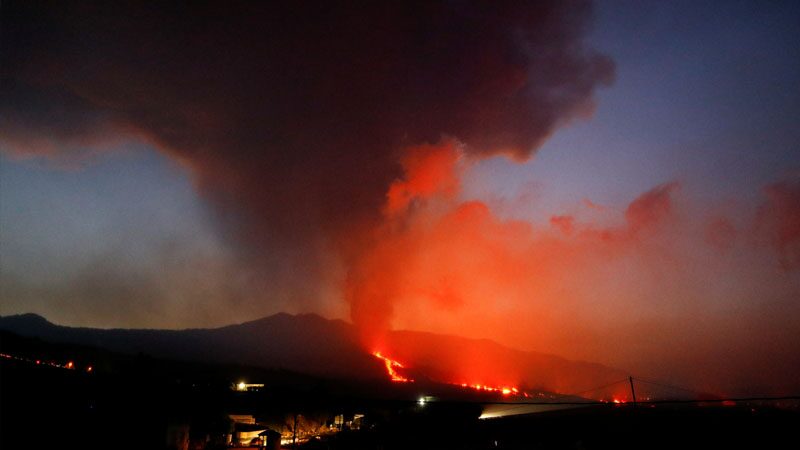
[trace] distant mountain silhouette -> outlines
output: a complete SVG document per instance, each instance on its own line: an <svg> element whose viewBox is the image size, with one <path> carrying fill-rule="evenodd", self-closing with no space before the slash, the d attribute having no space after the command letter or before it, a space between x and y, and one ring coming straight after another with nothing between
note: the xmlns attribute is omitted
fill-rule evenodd
<svg viewBox="0 0 800 450"><path fill-rule="evenodd" d="M360 344L357 331L353 325L340 320L329 320L314 314L292 315L282 313L245 323L210 329L160 330L142 329L101 329L69 327L56 325L35 314L28 314L0 317L0 328L20 335L38 337L50 341L94 346L131 354L143 353L159 357L191 361L244 364L339 378L382 379L386 377L384 365ZM626 377L623 372L594 363L574 362L556 356L512 349L491 341L410 331L395 331L388 334L383 351L406 364L414 377L423 377L438 381L499 386L524 386L549 392L573 393Z"/></svg>
<svg viewBox="0 0 800 450"><path fill-rule="evenodd" d="M330 320L311 314L293 316L282 313L254 321L212 329L161 330L141 329L101 329L69 327L56 325L35 314L27 314L0 318L0 328L25 336L37 336L45 340L95 346L126 353L143 353L155 356L183 360L243 364L286 369L325 376L378 378L385 375L381 364L360 348L353 327L342 321Z"/></svg>
<svg viewBox="0 0 800 450"><path fill-rule="evenodd" d="M595 363L572 361L556 356L542 353L513 349L487 339L475 339L413 331L393 331L387 339L387 352L400 361L413 361L416 370L433 379L459 383L488 385L496 387L517 386L538 390L563 394L582 393L589 389L626 378L625 372ZM612 392L618 397L627 398L627 392L623 386L618 392ZM612 393L606 392L585 392L589 397Z"/></svg>

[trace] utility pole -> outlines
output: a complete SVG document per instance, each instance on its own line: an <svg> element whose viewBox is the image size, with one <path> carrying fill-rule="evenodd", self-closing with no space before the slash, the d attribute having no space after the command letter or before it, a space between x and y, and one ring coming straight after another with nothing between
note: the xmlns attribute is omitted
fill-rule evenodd
<svg viewBox="0 0 800 450"><path fill-rule="evenodd" d="M629 376L629 380L630 384L634 408L636 408L637 404L634 387L633 380L632 376Z"/></svg>
<svg viewBox="0 0 800 450"><path fill-rule="evenodd" d="M296 442L297 438L298 420L298 414L296 411L294 414L294 422L292 440L292 444L293 448L297 449Z"/></svg>

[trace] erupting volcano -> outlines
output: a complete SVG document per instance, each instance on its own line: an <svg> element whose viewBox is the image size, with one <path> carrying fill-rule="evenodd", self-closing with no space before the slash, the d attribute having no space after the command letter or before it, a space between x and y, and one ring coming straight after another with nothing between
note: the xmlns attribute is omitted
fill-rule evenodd
<svg viewBox="0 0 800 450"><path fill-rule="evenodd" d="M345 379L388 380L379 387L412 392L434 382L491 396L568 395L632 402L623 383L600 391L590 389L638 374L709 392L781 395L800 392L800 157L797 24L800 2L705 3L658 2L658 9L635 2L598 2L599 15L590 0L337 2L123 2L5 0L0 15L0 315L35 312L76 327L175 330L174 357L230 361L235 348L241 362ZM114 341L122 350L150 352L165 347L146 331ZM316 319L277 317L281 313L320 315ZM197 339L222 342L214 352ZM235 333L229 324L250 324Z"/></svg>

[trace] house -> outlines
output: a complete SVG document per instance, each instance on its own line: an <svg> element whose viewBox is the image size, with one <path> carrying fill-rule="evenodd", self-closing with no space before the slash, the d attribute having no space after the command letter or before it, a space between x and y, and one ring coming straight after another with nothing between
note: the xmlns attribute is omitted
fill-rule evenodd
<svg viewBox="0 0 800 450"><path fill-rule="evenodd" d="M234 423L233 444L241 446L263 446L264 440L261 434L269 429L265 426L256 424L240 423Z"/></svg>
<svg viewBox="0 0 800 450"><path fill-rule="evenodd" d="M281 435L279 432L272 430L268 428L268 429L258 435L262 437L264 442L264 446L266 450L280 450L281 446Z"/></svg>

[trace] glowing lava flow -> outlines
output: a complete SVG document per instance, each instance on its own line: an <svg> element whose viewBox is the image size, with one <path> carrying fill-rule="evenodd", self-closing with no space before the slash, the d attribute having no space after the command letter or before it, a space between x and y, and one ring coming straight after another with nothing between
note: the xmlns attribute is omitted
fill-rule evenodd
<svg viewBox="0 0 800 450"><path fill-rule="evenodd" d="M515 387L501 386L503 387L497 387L479 384L457 383L447 383L464 388L481 391L498 393L504 396L519 396L530 397L530 394L519 390ZM374 351L372 355L384 362L388 374L392 382L414 382L414 380L401 375L397 369L405 369L403 364L384 355L378 351Z"/></svg>
<svg viewBox="0 0 800 450"><path fill-rule="evenodd" d="M395 368L405 368L402 364L383 355L377 351L372 354L376 357L380 359L384 362L387 372L393 382L412 382L415 380L404 377Z"/></svg>
<svg viewBox="0 0 800 450"><path fill-rule="evenodd" d="M513 395L515 396L522 395L526 397L530 397L528 393L519 391L516 387L496 387L478 384L473 384L461 383L460 386L464 388L469 388L474 389L480 391L495 392L500 393L505 396Z"/></svg>

